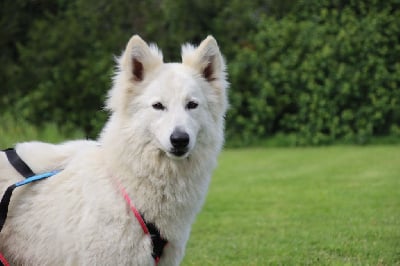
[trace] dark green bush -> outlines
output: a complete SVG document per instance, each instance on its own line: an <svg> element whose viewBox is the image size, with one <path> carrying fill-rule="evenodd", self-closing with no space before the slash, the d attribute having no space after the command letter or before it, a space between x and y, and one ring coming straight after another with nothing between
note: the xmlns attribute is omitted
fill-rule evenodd
<svg viewBox="0 0 400 266"><path fill-rule="evenodd" d="M350 5L336 8L319 7L310 18L299 13L278 20L264 17L258 25L257 32L250 37L247 45L243 47L229 67L232 79L231 110L228 117L228 137L235 143L251 143L275 134L290 134L295 136L295 145L309 145L326 144L339 141L354 143L366 143L372 136L399 134L400 112L400 41L400 12L389 6L378 11L369 12L365 11L362 15Z"/></svg>

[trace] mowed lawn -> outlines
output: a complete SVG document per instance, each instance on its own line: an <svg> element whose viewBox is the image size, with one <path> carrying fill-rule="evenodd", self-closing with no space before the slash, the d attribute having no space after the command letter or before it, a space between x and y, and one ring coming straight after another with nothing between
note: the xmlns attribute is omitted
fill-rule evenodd
<svg viewBox="0 0 400 266"><path fill-rule="evenodd" d="M220 157L219 165L213 177L205 205L195 222L187 248L183 265L400 265L400 146L373 146L361 147L338 146L315 148L274 148L225 150Z"/></svg>

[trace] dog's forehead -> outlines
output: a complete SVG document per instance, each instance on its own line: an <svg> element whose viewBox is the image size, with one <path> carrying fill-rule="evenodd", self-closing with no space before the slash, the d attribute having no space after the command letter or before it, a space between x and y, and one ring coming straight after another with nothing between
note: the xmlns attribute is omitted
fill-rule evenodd
<svg viewBox="0 0 400 266"><path fill-rule="evenodd" d="M199 75L196 74L194 70L181 64L175 63L169 63L163 65L156 74L152 81L149 85L149 90L153 91L148 93L153 93L157 92L161 96L167 94L171 95L172 94L177 95L199 97L203 94L201 88L199 80L200 80Z"/></svg>

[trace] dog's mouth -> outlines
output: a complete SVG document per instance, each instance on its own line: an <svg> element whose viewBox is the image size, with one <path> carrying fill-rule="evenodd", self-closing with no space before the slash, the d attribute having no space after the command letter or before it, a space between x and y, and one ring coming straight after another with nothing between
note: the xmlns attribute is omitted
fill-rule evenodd
<svg viewBox="0 0 400 266"><path fill-rule="evenodd" d="M189 154L189 149L185 148L184 149L172 148L168 153L167 151L167 155L171 157L180 159L182 158L186 158Z"/></svg>

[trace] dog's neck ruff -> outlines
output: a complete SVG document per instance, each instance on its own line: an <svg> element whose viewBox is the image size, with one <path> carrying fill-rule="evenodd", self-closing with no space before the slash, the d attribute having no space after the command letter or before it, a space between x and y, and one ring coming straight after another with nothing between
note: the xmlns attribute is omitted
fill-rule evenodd
<svg viewBox="0 0 400 266"><path fill-rule="evenodd" d="M153 245L152 256L155 260L155 264L157 265L162 255L164 248L168 242L166 239L161 236L160 232L157 228L153 223L146 222L143 216L136 208L133 204L131 199L128 194L126 190L118 180L114 179L117 185L117 186L126 202L132 212L139 223L144 233L145 234L150 236Z"/></svg>

